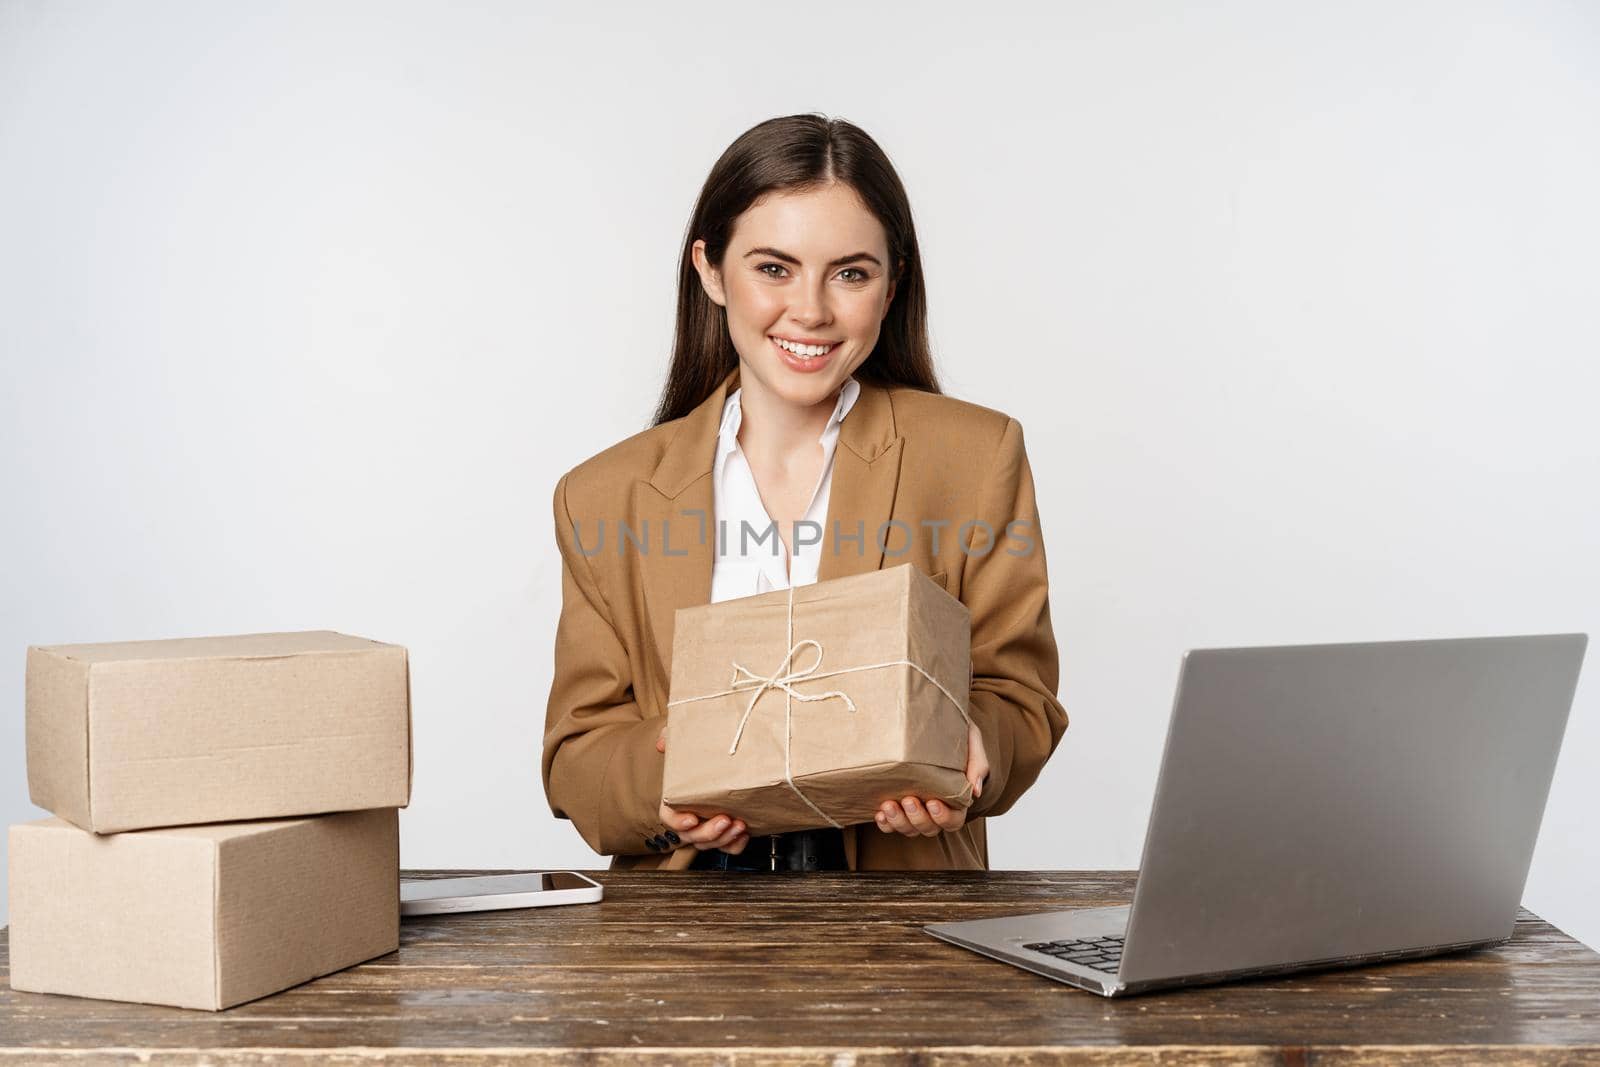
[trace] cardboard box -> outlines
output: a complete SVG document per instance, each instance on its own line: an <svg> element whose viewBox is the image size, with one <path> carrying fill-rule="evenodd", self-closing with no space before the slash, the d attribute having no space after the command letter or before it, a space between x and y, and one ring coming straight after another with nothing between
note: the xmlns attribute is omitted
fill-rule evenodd
<svg viewBox="0 0 1600 1067"><path fill-rule="evenodd" d="M26 761L31 802L84 829L103 832L408 805L412 774L408 655L400 646L325 631L28 648L26 670Z"/></svg>
<svg viewBox="0 0 1600 1067"><path fill-rule="evenodd" d="M882 800L912 794L962 807L971 803L971 786L965 777L971 672L969 610L910 563L895 567L676 611L662 796L667 804L705 815L724 812L744 820L751 836L871 821ZM746 712L763 680L776 675L791 688L765 687L747 718ZM845 693L855 710L840 696L801 700L834 691Z"/></svg>
<svg viewBox="0 0 1600 1067"><path fill-rule="evenodd" d="M54 817L9 828L10 977L12 989L219 1010L398 949L399 934L398 816L392 808L311 817L95 835Z"/></svg>

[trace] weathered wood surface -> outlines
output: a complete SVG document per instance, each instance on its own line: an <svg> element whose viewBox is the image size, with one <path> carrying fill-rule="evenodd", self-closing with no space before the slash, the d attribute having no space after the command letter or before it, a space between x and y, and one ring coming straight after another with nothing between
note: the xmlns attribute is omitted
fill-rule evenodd
<svg viewBox="0 0 1600 1067"><path fill-rule="evenodd" d="M1535 1062L1600 1064L1600 956L1526 911L1512 941L1501 947L1445 957L1105 1000L936 940L920 930L923 923L1128 901L1133 875L1119 872L884 872L788 874L597 871L607 895L602 904L406 919L399 952L218 1014L0 989L0 1064L41 1060L260 1063L300 1059L334 1063L504 1062L573 1058L600 1065L643 1062L1086 1063L1350 1064ZM0 967L9 975L8 937L0 932ZM437 877L481 872L406 872Z"/></svg>

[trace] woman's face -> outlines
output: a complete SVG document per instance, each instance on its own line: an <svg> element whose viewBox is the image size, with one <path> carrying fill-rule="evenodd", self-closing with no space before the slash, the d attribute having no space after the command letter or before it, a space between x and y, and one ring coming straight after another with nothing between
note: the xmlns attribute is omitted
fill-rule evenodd
<svg viewBox="0 0 1600 1067"><path fill-rule="evenodd" d="M847 185L833 184L823 189L801 193L772 194L745 212L737 221L720 271L706 259L704 240L693 245L694 261L708 295L726 310L731 339L741 359L741 384L759 383L759 387L797 406L808 407L827 401L873 350L895 290L884 228ZM786 351L780 340L809 346L798 352Z"/></svg>

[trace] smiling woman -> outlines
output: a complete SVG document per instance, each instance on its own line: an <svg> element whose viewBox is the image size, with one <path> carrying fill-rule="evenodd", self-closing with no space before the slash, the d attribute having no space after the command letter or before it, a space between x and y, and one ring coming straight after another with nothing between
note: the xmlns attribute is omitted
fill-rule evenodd
<svg viewBox="0 0 1600 1067"><path fill-rule="evenodd" d="M711 169L692 217L680 267L676 343L654 425L579 464L560 479L552 502L563 566L563 598L541 766L549 804L617 867L760 869L986 868L989 863L984 818L1006 811L1036 778L1067 726L1057 695L1058 659L1049 613L1045 556L1021 425L1002 412L942 395L927 342L923 277L909 203L887 156L865 132L843 121L799 114L762 123L739 137ZM964 810L914 796L884 796L875 825L802 831L751 842L739 817L677 811L660 801L674 613L677 609L906 563L917 565L968 606L972 623L971 723L963 760L974 798ZM609 522L644 535L633 552L587 551L577 530ZM1026 550L996 544L1021 529ZM905 531L905 545L890 549L891 528ZM661 551L649 551L650 527L660 530ZM699 534L673 534L673 519Z"/></svg>

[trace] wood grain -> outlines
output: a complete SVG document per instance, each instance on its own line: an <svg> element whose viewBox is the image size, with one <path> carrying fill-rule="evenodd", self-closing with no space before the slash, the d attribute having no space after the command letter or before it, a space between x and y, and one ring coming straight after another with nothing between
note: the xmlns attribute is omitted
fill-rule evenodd
<svg viewBox="0 0 1600 1067"><path fill-rule="evenodd" d="M921 931L922 923L1128 902L1133 875L1121 872L820 872L804 874L596 871L607 892L601 904L406 919L399 952L218 1014L0 989L0 1064L56 1059L153 1063L501 1063L579 1059L592 1065L655 1062L1041 1063L1239 1064L1600 1063L1600 956L1524 910L1511 943L1446 957L1105 1000L938 941ZM0 931L0 967L9 975L9 938ZM491 872L434 871L406 875L441 877Z"/></svg>

